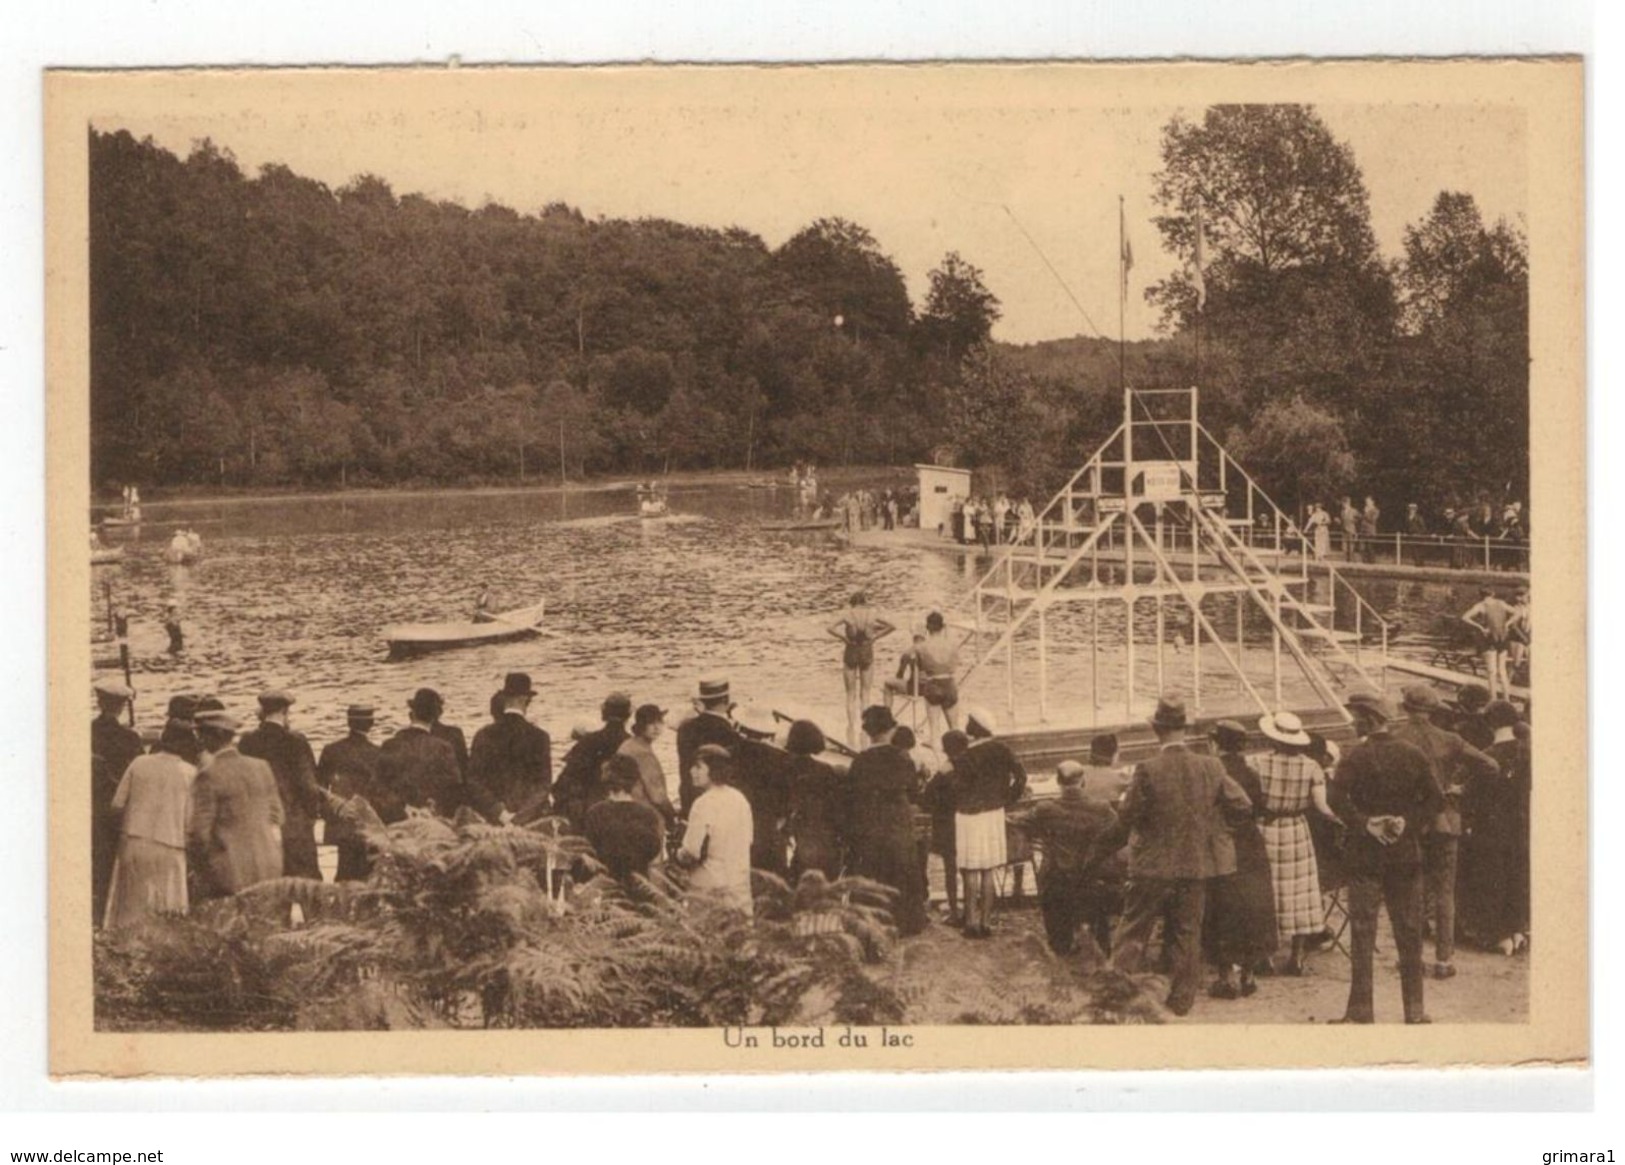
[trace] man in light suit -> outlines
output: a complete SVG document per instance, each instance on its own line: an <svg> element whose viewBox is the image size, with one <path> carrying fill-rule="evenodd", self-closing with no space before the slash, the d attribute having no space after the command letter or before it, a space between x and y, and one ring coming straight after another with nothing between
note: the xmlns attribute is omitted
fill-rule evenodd
<svg viewBox="0 0 1625 1165"><path fill-rule="evenodd" d="M193 809L187 837L194 866L200 871L200 892L205 896L228 896L248 886L283 875L283 803L272 768L265 761L240 754L232 742L240 725L236 718L224 710L201 713L196 723L199 742L210 758L194 780L192 791Z"/></svg>
<svg viewBox="0 0 1625 1165"><path fill-rule="evenodd" d="M1158 754L1137 766L1120 814L1120 827L1129 830L1129 873L1123 915L1114 938L1113 968L1132 974L1139 970L1147 943L1158 919L1165 919L1164 940L1173 974L1166 1006L1179 1017L1192 1009L1201 974L1200 941L1207 879L1235 872L1235 858L1230 826L1251 816L1251 802L1217 759L1191 752L1184 741L1188 721L1183 697L1170 693L1160 699L1151 723L1161 747Z"/></svg>

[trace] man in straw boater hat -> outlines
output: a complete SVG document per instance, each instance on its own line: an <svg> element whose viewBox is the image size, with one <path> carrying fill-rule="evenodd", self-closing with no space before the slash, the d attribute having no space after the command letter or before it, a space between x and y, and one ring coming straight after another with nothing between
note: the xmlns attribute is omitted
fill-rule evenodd
<svg viewBox="0 0 1625 1165"><path fill-rule="evenodd" d="M335 881L364 880L371 869L366 844L335 803L370 793L377 778L380 749L369 737L375 722L375 709L370 705L352 704L346 709L347 736L326 745L321 752L316 769L317 785L332 797L324 814L326 822L325 840L336 846L338 861Z"/></svg>
<svg viewBox="0 0 1625 1165"><path fill-rule="evenodd" d="M409 810L432 809L449 817L464 800L466 791L459 777L453 746L432 734L433 721L442 705L437 691L420 687L407 702L408 724L383 743L380 750L376 779L368 799L383 822L391 824L405 819Z"/></svg>
<svg viewBox="0 0 1625 1165"><path fill-rule="evenodd" d="M93 885L93 921L99 925L104 913L106 896L119 842L119 824L111 803L125 771L133 760L143 752L141 735L120 721L135 692L117 679L102 679L93 684L98 712L91 725L92 762L91 833L91 869Z"/></svg>
<svg viewBox="0 0 1625 1165"><path fill-rule="evenodd" d="M1186 745L1187 717L1183 696L1169 692L1161 696L1150 722L1159 742L1159 753L1137 765L1119 817L1129 832L1129 874L1123 915L1114 938L1113 968L1128 973L1138 973L1155 924L1164 919L1164 945L1172 971L1167 1007L1178 1017L1190 1013L1201 977L1200 939L1204 910L1206 880L1235 872L1235 857L1228 826L1251 817L1253 805L1217 759L1192 752Z"/></svg>
<svg viewBox="0 0 1625 1165"><path fill-rule="evenodd" d="M260 725L240 738L239 747L242 755L266 760L275 775L284 810L283 835L284 875L321 880L314 835L314 821L325 803L315 780L315 756L307 738L290 728L290 710L295 701L292 695L280 689L269 689L258 697Z"/></svg>
<svg viewBox="0 0 1625 1165"><path fill-rule="evenodd" d="M1375 1023L1373 969L1378 909L1386 905L1399 956L1405 1023L1431 1023L1425 1012L1422 946L1422 834L1444 805L1427 756L1414 745L1397 739L1389 727L1398 714L1386 697L1373 690L1351 693L1346 702L1362 740L1344 754L1331 789L1331 805L1350 830L1345 852L1352 937L1352 977L1345 1015L1330 1023Z"/></svg>
<svg viewBox="0 0 1625 1165"><path fill-rule="evenodd" d="M192 814L188 828L188 848L192 863L199 873L199 894L204 897L229 896L250 885L283 875L284 849L279 831L284 822L283 804L271 766L263 760L241 754L233 742L241 722L225 710L209 710L197 714L196 728L202 750L210 759L198 773L192 787Z"/></svg>
<svg viewBox="0 0 1625 1165"><path fill-rule="evenodd" d="M547 732L527 719L528 710L537 692L528 673L514 672L506 674L503 686L504 713L502 719L477 731L470 751L467 793L475 808L491 821L506 824L534 819L548 810L552 785L551 738Z"/></svg>
<svg viewBox="0 0 1625 1165"><path fill-rule="evenodd" d="M694 705L697 713L678 725L676 741L679 766L679 807L681 816L687 816L699 792L692 779L692 767L699 748L706 744L714 744L731 752L739 743L740 737L730 717L733 706L728 679L700 679Z"/></svg>
<svg viewBox="0 0 1625 1165"><path fill-rule="evenodd" d="M1497 776L1499 769L1496 760L1467 743L1460 736L1437 725L1433 720L1445 709L1439 695L1428 685L1419 683L1404 687L1402 707L1407 718L1392 728L1394 738L1416 745L1428 758L1444 805L1429 825L1422 840L1424 876L1424 923L1431 918L1434 927L1435 961L1432 970L1433 978L1444 979L1455 976L1453 958L1456 930L1456 887L1460 839L1463 831L1461 800L1468 783Z"/></svg>

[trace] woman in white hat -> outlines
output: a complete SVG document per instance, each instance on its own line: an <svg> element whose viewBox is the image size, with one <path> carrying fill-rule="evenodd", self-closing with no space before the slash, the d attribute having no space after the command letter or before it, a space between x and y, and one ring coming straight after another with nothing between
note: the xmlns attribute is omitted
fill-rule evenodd
<svg viewBox="0 0 1625 1165"><path fill-rule="evenodd" d="M1307 816L1311 809L1335 821L1327 799L1325 771L1307 753L1313 741L1297 715L1285 711L1261 717L1258 730L1272 743L1270 752L1251 758L1252 767L1259 774L1263 797L1259 819L1271 870L1279 937L1290 938L1290 957L1282 973L1297 976L1304 974L1304 957L1310 937L1322 932L1324 924L1317 860Z"/></svg>

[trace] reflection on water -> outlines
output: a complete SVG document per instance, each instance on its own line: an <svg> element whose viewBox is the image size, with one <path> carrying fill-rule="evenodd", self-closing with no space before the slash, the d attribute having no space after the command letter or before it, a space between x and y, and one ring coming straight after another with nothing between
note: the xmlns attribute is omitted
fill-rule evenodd
<svg viewBox="0 0 1625 1165"><path fill-rule="evenodd" d="M151 524L118 540L129 548L123 565L97 570L95 614L101 617L104 578L135 611L132 639L144 721L175 691L214 691L245 715L264 686L285 686L297 693L296 722L319 745L342 734L347 703L373 702L387 731L404 723L404 701L421 684L445 694L448 721L473 729L485 720L488 698L508 670L529 670L542 694L531 714L559 739L577 722L593 721L602 695L618 688L671 709L684 709L700 675L727 676L738 698L816 713L829 728L843 724L839 645L824 631L854 590L865 590L877 611L904 629L963 597L981 567L972 559L928 551L852 549L829 534L763 530L759 523L793 514L792 493L715 485L672 490L670 519L639 520L632 491L392 494L150 507ZM548 601L548 637L388 663L379 631L385 624L465 618L481 585L490 585L499 608ZM1426 659L1433 650L1428 636L1443 616L1465 610L1476 597L1470 585L1360 581L1373 604L1402 623L1393 649ZM1090 633L1087 612L1075 608L1048 621L1052 688L1075 700ZM165 565L161 553L175 521L193 525L205 538L204 558L191 568ZM1155 604L1143 601L1135 613L1136 638L1143 646L1135 683L1147 690L1155 681ZM160 610L166 600L180 603L188 650L178 662L164 655ZM1202 610L1223 635L1234 639L1236 608L1229 596L1210 596ZM1099 613L1102 640L1122 642L1124 607L1110 603ZM1122 687L1121 651L1101 654L1102 688ZM880 645L876 681L893 668L906 632ZM1165 633L1192 640L1189 615L1168 608ZM1246 636L1262 645L1268 628L1259 614L1243 612ZM1164 658L1169 683L1189 672L1188 656ZM989 667L982 682L1003 696L1003 675ZM1224 668L1216 652L1207 646L1204 668ZM1024 634L1020 651L1032 653L1035 631Z"/></svg>

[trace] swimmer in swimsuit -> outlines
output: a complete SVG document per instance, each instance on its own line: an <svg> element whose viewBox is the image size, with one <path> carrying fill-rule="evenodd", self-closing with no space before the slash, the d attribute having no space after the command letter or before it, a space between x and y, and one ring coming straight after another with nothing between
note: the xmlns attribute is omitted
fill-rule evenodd
<svg viewBox="0 0 1625 1165"><path fill-rule="evenodd" d="M957 683L955 676L958 666L958 648L948 633L943 615L933 611L926 619L927 636L918 649L920 691L926 703L929 729L933 743L938 742L946 731L959 728Z"/></svg>
<svg viewBox="0 0 1625 1165"><path fill-rule="evenodd" d="M1462 616L1464 622L1476 629L1481 637L1481 648L1492 700L1510 698L1510 684L1507 668L1507 658L1515 609L1497 597L1490 587L1480 589L1480 600Z"/></svg>
<svg viewBox="0 0 1625 1165"><path fill-rule="evenodd" d="M843 676L847 700L848 742L853 749L861 746L859 728L862 710L870 705L875 642L894 631L895 627L872 613L868 608L866 594L859 592L853 595L847 613L828 628L830 634L843 642Z"/></svg>

